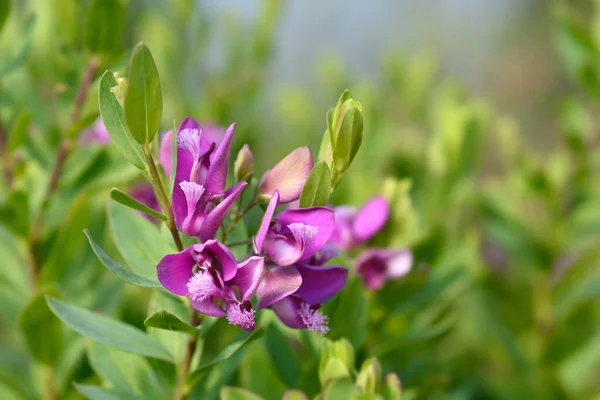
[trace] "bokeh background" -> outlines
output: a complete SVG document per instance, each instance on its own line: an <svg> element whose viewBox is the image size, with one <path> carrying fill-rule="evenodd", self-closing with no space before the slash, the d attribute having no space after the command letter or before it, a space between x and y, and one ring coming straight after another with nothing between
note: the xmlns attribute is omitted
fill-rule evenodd
<svg viewBox="0 0 600 400"><path fill-rule="evenodd" d="M187 116L224 126L237 121L235 151L248 142L254 152L257 171L264 171L296 147L309 143L315 154L326 126L326 114L346 88L364 105L364 145L332 198L334 204L360 205L371 196L384 193L393 208L390 222L368 246L410 248L416 257L412 273L370 293L355 279L340 296L358 303L335 299L323 307L332 318L331 339L347 337L356 349L357 365L371 355L380 359L384 372L398 373L408 399L600 399L600 156L597 135L600 94L600 17L598 1L492 0L258 1L126 0L126 19L114 21L114 29L122 29L122 51L104 59L100 67L125 75L132 46L143 40L151 50L159 70L164 101L162 128L167 130ZM142 178L110 145L81 143L67 161L63 178L51 199L44 198L44 187L63 137L86 129L98 117L97 84L92 85L79 124L69 124L70 113L88 57L82 38L88 2L75 0L13 1L10 15L0 35L0 130L9 141L19 133L18 145L1 146L4 172L0 187L0 261L0 328L0 392L11 398L81 398L70 382L107 383L81 337L66 329L58 333L70 351L59 352L58 358L37 359L30 343L44 343L44 329L28 329L26 314L34 307L44 308L43 294L49 293L81 306L111 315L143 329L147 311L162 304L143 289L127 287L101 267L80 231L86 227L115 258L129 262L119 238L112 234L105 212L111 186L131 190ZM318 354L307 339L276 325L270 325L280 333L253 344L245 354L217 368L192 395L204 399L215 398L223 383L247 388L267 399L280 399L286 388L297 387L312 396L318 393ZM216 323L205 358L213 356L240 332L225 323ZM55 366L54 397L44 388L44 376ZM42 208L45 216L32 247L31 233ZM34 259L42 272L35 280L28 274ZM260 215L249 215L248 232L253 232ZM36 319L55 327L52 313ZM285 360L272 352L285 345ZM155 368L168 379L168 368ZM348 254L349 269L356 254Z"/></svg>

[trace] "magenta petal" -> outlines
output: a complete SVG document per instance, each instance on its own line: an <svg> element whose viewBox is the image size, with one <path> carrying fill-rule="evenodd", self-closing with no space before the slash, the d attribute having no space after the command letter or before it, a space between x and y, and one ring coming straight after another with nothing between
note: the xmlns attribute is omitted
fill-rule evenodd
<svg viewBox="0 0 600 400"><path fill-rule="evenodd" d="M157 265L157 274L159 282L168 290L178 295L184 296L188 294L187 283L193 275L193 268L195 264L195 261L192 255L193 245L181 252L164 256Z"/></svg>
<svg viewBox="0 0 600 400"><path fill-rule="evenodd" d="M180 182L176 180L173 187L172 202L172 206L176 221L176 225L181 229L182 227L188 211L186 196L180 186Z"/></svg>
<svg viewBox="0 0 600 400"><path fill-rule="evenodd" d="M228 315L222 308L222 307L214 303L212 296L211 298L201 301L190 301L191 306L197 311L203 314L215 317L222 317Z"/></svg>
<svg viewBox="0 0 600 400"><path fill-rule="evenodd" d="M353 224L357 212L355 208L344 206L335 208L335 228L330 239L330 242L342 250L347 250L354 246L356 241Z"/></svg>
<svg viewBox="0 0 600 400"><path fill-rule="evenodd" d="M263 216L260 226L256 234L253 239L254 250L256 254L260 254L262 251L264 241L266 236L274 213L276 208L279 204L279 193L276 189L273 195Z"/></svg>
<svg viewBox="0 0 600 400"><path fill-rule="evenodd" d="M277 222L284 226L294 223L302 223L306 225L310 225L318 228L318 232L306 245L302 256L300 260L308 259L321 249L330 238L335 228L335 222L334 211L325 207L311 207L313 208L293 209L289 209L282 212L277 216Z"/></svg>
<svg viewBox="0 0 600 400"><path fill-rule="evenodd" d="M300 244L293 239L289 239L284 236L276 234L268 233L265 238L264 249L265 255L275 264L281 266L289 266L294 264L303 256L303 250Z"/></svg>
<svg viewBox="0 0 600 400"><path fill-rule="evenodd" d="M354 234L359 243L361 243L367 240L380 230L385 224L389 215L389 206L387 200L382 196L376 196L367 202L359 211L354 220L353 226Z"/></svg>
<svg viewBox="0 0 600 400"><path fill-rule="evenodd" d="M270 198L276 189L280 191L280 203L287 203L298 199L313 166L313 161L311 152L308 146L304 146L294 150L283 159L264 175L258 189L257 194L262 197Z"/></svg>
<svg viewBox="0 0 600 400"><path fill-rule="evenodd" d="M228 191L228 195L223 199L224 200L208 213L201 227L199 235L202 240L208 240L214 238L215 235L221 224L224 220L227 214L239 195L246 186L247 182L240 182Z"/></svg>
<svg viewBox="0 0 600 400"><path fill-rule="evenodd" d="M348 272L347 268L340 266L312 266L300 264L296 266L302 277L302 284L295 294L307 303L312 305L319 304L330 298L342 289L347 280Z"/></svg>
<svg viewBox="0 0 600 400"><path fill-rule="evenodd" d="M356 273L361 276L368 289L375 290L381 288L386 280L397 278L405 275L411 270L413 261L411 252L406 249L384 249L375 248L367 250L356 259Z"/></svg>
<svg viewBox="0 0 600 400"><path fill-rule="evenodd" d="M250 300L256 291L263 275L264 265L264 258L253 256L237 265L237 272L234 278L228 282L228 286L236 286L239 288L241 297L243 297L237 301L242 301Z"/></svg>
<svg viewBox="0 0 600 400"><path fill-rule="evenodd" d="M293 296L289 296L282 299L275 303L271 306L273 310L277 316L286 326L297 329L307 328L299 314L300 308L300 300Z"/></svg>
<svg viewBox="0 0 600 400"><path fill-rule="evenodd" d="M292 266L280 267L282 266L276 266L266 270L264 272L262 281L258 289L258 308L261 309L269 306L287 296L293 293L299 288L302 283L302 278L298 270Z"/></svg>
<svg viewBox="0 0 600 400"><path fill-rule="evenodd" d="M221 275L222 279L226 282L232 279L236 275L237 269L237 263L235 257L228 247L216 240L209 240L202 244L197 244L193 246L195 251L199 253L206 254L207 251L213 256L217 258L220 264Z"/></svg>
<svg viewBox="0 0 600 400"><path fill-rule="evenodd" d="M206 182L206 190L210 193L218 194L223 193L226 182L228 170L228 166L232 143L235 125L235 123L230 125L226 132L222 142L219 145L214 154L208 172Z"/></svg>

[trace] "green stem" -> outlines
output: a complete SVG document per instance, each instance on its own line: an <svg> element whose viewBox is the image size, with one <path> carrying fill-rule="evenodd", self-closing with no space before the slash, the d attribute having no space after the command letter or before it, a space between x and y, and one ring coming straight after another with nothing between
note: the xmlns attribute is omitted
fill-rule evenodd
<svg viewBox="0 0 600 400"><path fill-rule="evenodd" d="M166 224L170 231L179 252L184 250L177 228L174 215L169 198L166 193L162 184L160 178L149 144L142 145L146 161L150 181L154 189L155 194L160 205L163 213L167 218Z"/></svg>

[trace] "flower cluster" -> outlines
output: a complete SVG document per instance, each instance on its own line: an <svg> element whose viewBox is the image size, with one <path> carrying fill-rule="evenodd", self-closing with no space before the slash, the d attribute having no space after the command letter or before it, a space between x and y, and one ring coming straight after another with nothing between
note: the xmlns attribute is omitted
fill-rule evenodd
<svg viewBox="0 0 600 400"><path fill-rule="evenodd" d="M347 206L337 207L335 211L336 226L329 243L337 249L345 251L354 249L366 242L383 228L389 217L389 204L383 196L377 196L372 198L358 210ZM399 278L407 274L412 269L413 259L411 251L407 249L368 248L358 256L355 262L355 272L361 276L367 288L371 290L379 290L387 280Z"/></svg>
<svg viewBox="0 0 600 400"><path fill-rule="evenodd" d="M341 266L324 266L328 253L326 243L331 240L335 227L334 210L323 207L316 207L275 212L279 204L292 202L298 199L313 165L312 155L307 147L296 149L265 174L257 186L252 205L263 200L269 202L258 231L252 239L254 253L239 262L227 245L214 238L239 197L248 185L247 180L253 169L253 157L247 145L242 148L235 163L238 183L226 189L230 154L234 133L235 123L228 127L223 136L206 134L194 119L186 118L175 133L169 132L163 137L160 148L160 161L167 175L174 174L175 183L172 195L172 205L178 228L187 236L199 238L197 243L178 253L165 255L157 265L158 279L164 287L175 294L188 297L191 305L197 312L216 317L226 316L229 322L246 330L255 328L254 311L251 299L258 294L257 309L270 307L285 324L293 328L303 328L327 333L327 318L319 310L320 304L338 292L346 282L348 270ZM171 171L173 134L176 134L177 152L176 171ZM235 215L240 212L239 203L235 209Z"/></svg>

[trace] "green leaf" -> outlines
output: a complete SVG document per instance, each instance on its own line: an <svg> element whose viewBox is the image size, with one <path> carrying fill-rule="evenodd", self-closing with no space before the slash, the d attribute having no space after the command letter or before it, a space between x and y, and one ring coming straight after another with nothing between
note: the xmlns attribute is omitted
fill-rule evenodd
<svg viewBox="0 0 600 400"><path fill-rule="evenodd" d="M11 0L0 0L0 32L1 32L8 17L10 13L11 5Z"/></svg>
<svg viewBox="0 0 600 400"><path fill-rule="evenodd" d="M124 281L140 287L162 288L162 285L155 279L151 279L137 274L129 269L126 268L108 256L104 251L93 239L87 229L83 231L87 237L94 252L103 265L116 275L120 279Z"/></svg>
<svg viewBox="0 0 600 400"><path fill-rule="evenodd" d="M77 391L91 400L141 400L144 398L141 397L120 392L94 385L86 385L74 383L75 388L76 387Z"/></svg>
<svg viewBox="0 0 600 400"><path fill-rule="evenodd" d="M23 27L21 31L18 35L19 39L12 42L14 47L11 48L4 52L0 60L0 78L4 77L15 70L23 64L31 51L33 39L33 34L36 18L34 14L30 14L22 25Z"/></svg>
<svg viewBox="0 0 600 400"><path fill-rule="evenodd" d="M190 386L192 386L199 381L202 377L209 369L223 361L227 360L245 347L264 335L264 330L260 328L254 331L245 339L232 343L226 347L212 360L199 366L193 373L188 376L187 381Z"/></svg>
<svg viewBox="0 0 600 400"><path fill-rule="evenodd" d="M168 312L183 321L189 321L191 316L188 305L185 302L188 298L177 296L167 291L153 291L147 309L148 315L158 309L168 310ZM170 352L176 364L182 363L185 356L186 349L189 338L188 334L183 332L166 330L151 327L147 327L147 331L149 336L157 341L166 349ZM200 339L196 348L199 349L200 345Z"/></svg>
<svg viewBox="0 0 600 400"><path fill-rule="evenodd" d="M24 142L27 137L30 119L30 114L26 111L22 111L17 117L11 128L8 140L7 147L8 151L11 152L17 148Z"/></svg>
<svg viewBox="0 0 600 400"><path fill-rule="evenodd" d="M127 265L136 273L150 279L156 279L156 265L165 255L176 252L175 248L169 245L167 241L162 236L158 227L136 212L116 202L109 202L108 207L108 212L109 222L115 244Z"/></svg>
<svg viewBox="0 0 600 400"><path fill-rule="evenodd" d="M295 389L290 389L284 393L282 400L309 400L306 394L303 392L299 390Z"/></svg>
<svg viewBox="0 0 600 400"><path fill-rule="evenodd" d="M325 161L318 161L314 166L303 188L300 198L300 208L306 208L316 206L325 206L328 202L331 191L331 178L329 169Z"/></svg>
<svg viewBox="0 0 600 400"><path fill-rule="evenodd" d="M161 399L168 398L167 389L162 383L146 358L102 345L96 342L89 341L87 351L88 359L92 368L101 379L109 386L117 391L146 398Z"/></svg>
<svg viewBox="0 0 600 400"><path fill-rule="evenodd" d="M339 302L334 312L331 316L330 325L330 331L328 335L329 339L338 339L344 337L350 341L354 348L360 348L366 334L368 322L368 301L361 280L357 277L350 279L340 295Z"/></svg>
<svg viewBox="0 0 600 400"><path fill-rule="evenodd" d="M333 161L333 152L331 143L330 139L330 135L327 130L323 135L321 143L319 150L318 161L324 161L330 168L334 165L332 163Z"/></svg>
<svg viewBox="0 0 600 400"><path fill-rule="evenodd" d="M144 321L144 325L148 327L152 327L165 330L174 331L184 332L193 335L197 335L199 330L185 322L180 319L176 316L165 310L160 310L155 312L151 315Z"/></svg>
<svg viewBox="0 0 600 400"><path fill-rule="evenodd" d="M47 305L45 299L44 294L40 293L33 297L22 312L19 320L19 324L31 355L37 360L47 365L53 364L59 357L62 351L62 324L50 310Z"/></svg>
<svg viewBox="0 0 600 400"><path fill-rule="evenodd" d="M333 155L333 159L334 167L337 172L338 177L336 183L340 180L342 175L350 165L359 149L362 142L363 130L363 126L362 107L359 102L349 99L343 105L340 114L341 121L338 129L336 142L334 146Z"/></svg>
<svg viewBox="0 0 600 400"><path fill-rule="evenodd" d="M141 144L148 144L152 141L159 127L163 107L162 102L162 97L158 72L150 51L145 44L141 43L134 48L129 67L128 83L126 92L124 105L125 117L127 124L134 139Z"/></svg>
<svg viewBox="0 0 600 400"><path fill-rule="evenodd" d="M84 27L84 42L89 51L96 54L105 53L117 54L122 51L123 47L121 43L126 21L125 9L119 0L92 0L88 10Z"/></svg>
<svg viewBox="0 0 600 400"><path fill-rule="evenodd" d="M112 188L110 194L111 198L115 201L128 207L133 209L147 214L162 220L166 222L167 217L161 213L149 207L116 188Z"/></svg>
<svg viewBox="0 0 600 400"><path fill-rule="evenodd" d="M340 117L341 119L342 108L344 104L347 100L354 99L351 93L347 88L339 98L335 108L329 110L327 114L327 122L328 130L330 134L330 139L332 147L336 147L337 140L339 133L339 129L341 122Z"/></svg>
<svg viewBox="0 0 600 400"><path fill-rule="evenodd" d="M297 355L294 351L286 337L274 323L271 323L266 330L265 342L270 356L278 374L283 380L287 387L295 387L296 385L298 376L300 376L301 365Z"/></svg>
<svg viewBox="0 0 600 400"><path fill-rule="evenodd" d="M321 399L326 400L351 399L355 392L355 388L353 382L348 378L344 377L330 381L323 389L321 395Z"/></svg>
<svg viewBox="0 0 600 400"><path fill-rule="evenodd" d="M153 339L149 337L142 331L127 324L73 305L68 304L51 297L46 297L50 309L65 323L84 336L108 346L114 347L129 352L148 356L168 361L172 361L170 354L157 342Z"/></svg>
<svg viewBox="0 0 600 400"><path fill-rule="evenodd" d="M220 400L263 400L263 398L245 389L225 386L220 391Z"/></svg>
<svg viewBox="0 0 600 400"><path fill-rule="evenodd" d="M118 85L111 71L106 71L100 80L98 97L100 113L105 127L110 137L112 142L123 156L132 164L141 170L145 170L145 166L144 155L141 146L135 141L130 133L125 120L123 109L110 89Z"/></svg>

